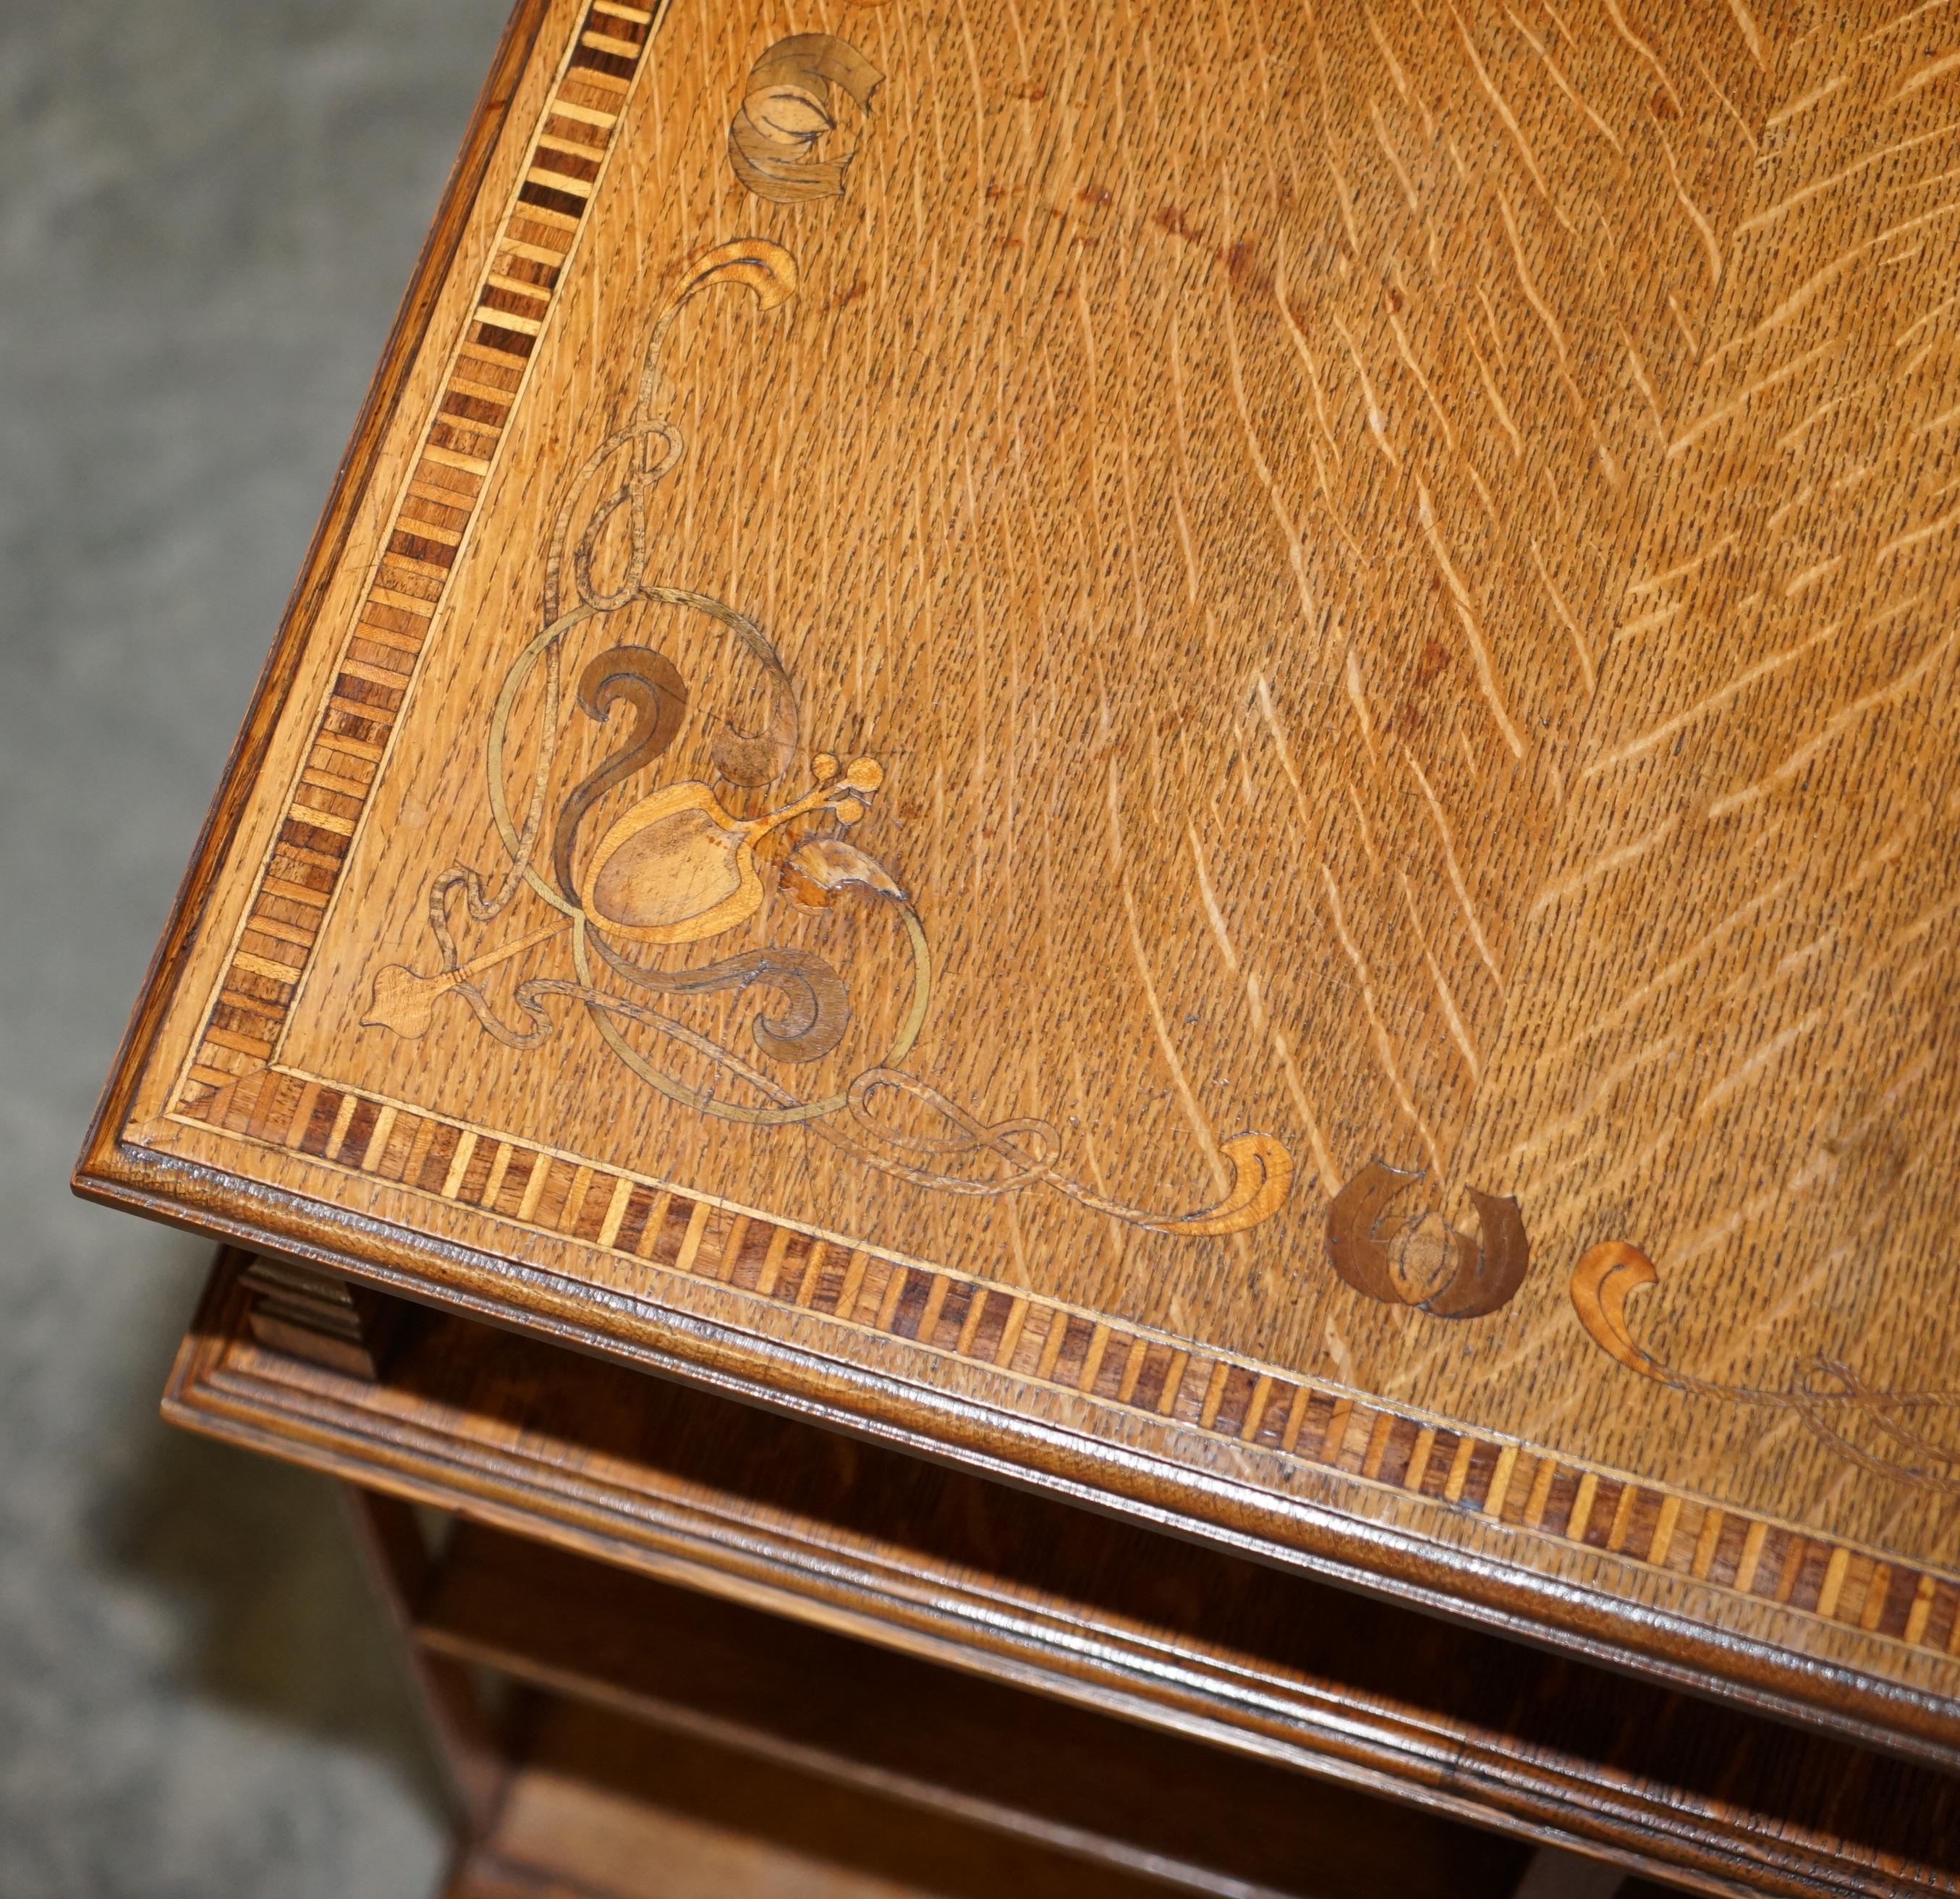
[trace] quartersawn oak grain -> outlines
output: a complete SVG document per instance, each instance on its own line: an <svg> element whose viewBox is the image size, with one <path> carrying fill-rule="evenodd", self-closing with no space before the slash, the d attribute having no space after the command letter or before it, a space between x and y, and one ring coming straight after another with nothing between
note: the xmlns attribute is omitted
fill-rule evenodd
<svg viewBox="0 0 1960 1899"><path fill-rule="evenodd" d="M1938 8L1811 17L1765 4L1135 14L1102 0L978 11L911 0L794 13L554 2L521 10L77 1177L83 1190L1496 1618L1928 1748L1952 1744L1959 1633L1951 1221L1954 802L1942 734L1952 674L1952 28Z"/></svg>

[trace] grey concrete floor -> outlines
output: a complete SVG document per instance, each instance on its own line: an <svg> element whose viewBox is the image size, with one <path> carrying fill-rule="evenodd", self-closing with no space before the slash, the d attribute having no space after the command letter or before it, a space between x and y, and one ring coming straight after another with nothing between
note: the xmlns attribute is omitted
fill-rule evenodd
<svg viewBox="0 0 1960 1899"><path fill-rule="evenodd" d="M406 1693L326 1483L164 1429L154 1400L202 1275L205 1248L161 1228L73 1202L67 1172L500 30L506 0L10 0L0 5L0 1892L9 1898L426 1894L441 1862L441 1814Z"/></svg>

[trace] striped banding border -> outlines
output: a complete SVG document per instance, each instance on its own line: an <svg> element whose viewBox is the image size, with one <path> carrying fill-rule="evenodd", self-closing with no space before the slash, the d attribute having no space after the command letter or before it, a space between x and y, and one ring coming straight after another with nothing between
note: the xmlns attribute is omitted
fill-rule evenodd
<svg viewBox="0 0 1960 1899"><path fill-rule="evenodd" d="M859 1328L1275 1452L1378 1486L1939 1655L1960 1655L1960 1581L1796 1528L1497 1439L1449 1428L1382 1402L1147 1333L1027 1293L774 1224L633 1175L277 1069L263 1069L208 1099L196 1117L232 1133L613 1254L841 1321Z"/></svg>
<svg viewBox="0 0 1960 1899"><path fill-rule="evenodd" d="M363 601L178 1098L186 1110L272 1059L449 580L503 438L652 31L654 14L619 0L591 0L578 27L533 139L523 173L505 215L464 335L454 352Z"/></svg>
<svg viewBox="0 0 1960 1899"><path fill-rule="evenodd" d="M178 1117L670 1273L685 1274L1142 1414L1157 1416L1363 1482L1939 1655L1960 1655L1960 1581L1850 1545L1498 1439L1454 1429L1377 1400L1126 1327L1028 1293L786 1228L622 1172L281 1069L274 1064L282 1034L441 602L657 22L655 14L619 0L592 0L578 22L390 526L390 531L177 1101Z"/></svg>

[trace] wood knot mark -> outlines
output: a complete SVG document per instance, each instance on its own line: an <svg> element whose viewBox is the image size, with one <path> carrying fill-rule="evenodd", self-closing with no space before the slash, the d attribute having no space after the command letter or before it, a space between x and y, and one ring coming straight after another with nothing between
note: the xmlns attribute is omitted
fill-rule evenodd
<svg viewBox="0 0 1960 1899"><path fill-rule="evenodd" d="M1220 244L1182 207L1166 202L1150 214L1150 222L1167 234L1200 248L1225 267L1233 290L1242 298L1274 296L1274 276L1260 260L1255 244L1250 237L1242 237Z"/></svg>

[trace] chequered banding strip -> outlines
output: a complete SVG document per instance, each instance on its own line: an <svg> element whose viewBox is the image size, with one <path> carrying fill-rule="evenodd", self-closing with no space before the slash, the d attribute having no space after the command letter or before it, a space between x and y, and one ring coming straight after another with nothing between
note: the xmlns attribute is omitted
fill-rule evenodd
<svg viewBox="0 0 1960 1899"><path fill-rule="evenodd" d="M654 29L655 14L620 0L591 0L574 33L489 259L466 331L453 351L409 475L397 499L383 549L356 619L179 1096L187 1108L272 1059L454 566L473 522L630 91Z"/></svg>
<svg viewBox="0 0 1960 1899"><path fill-rule="evenodd" d="M198 1121L597 1248L654 1272L689 1274L958 1357L1292 1457L1321 1468L1937 1654L1960 1655L1960 1581L1845 1544L1518 1445L1450 1428L1375 1400L1147 1333L1017 1291L778 1226L647 1181L269 1067L455 562L466 539L656 20L621 0L593 0L578 24L390 524L390 530L180 1097L180 1111Z"/></svg>
<svg viewBox="0 0 1960 1899"><path fill-rule="evenodd" d="M208 1098L195 1114L208 1124L669 1273L687 1274L919 1346L1265 1448L1369 1483L1938 1654L1960 1655L1960 1581L1764 1518L1510 1442L1449 1428L1387 1404L1129 1328L1034 1295L765 1222L651 1181L276 1069L263 1070Z"/></svg>

